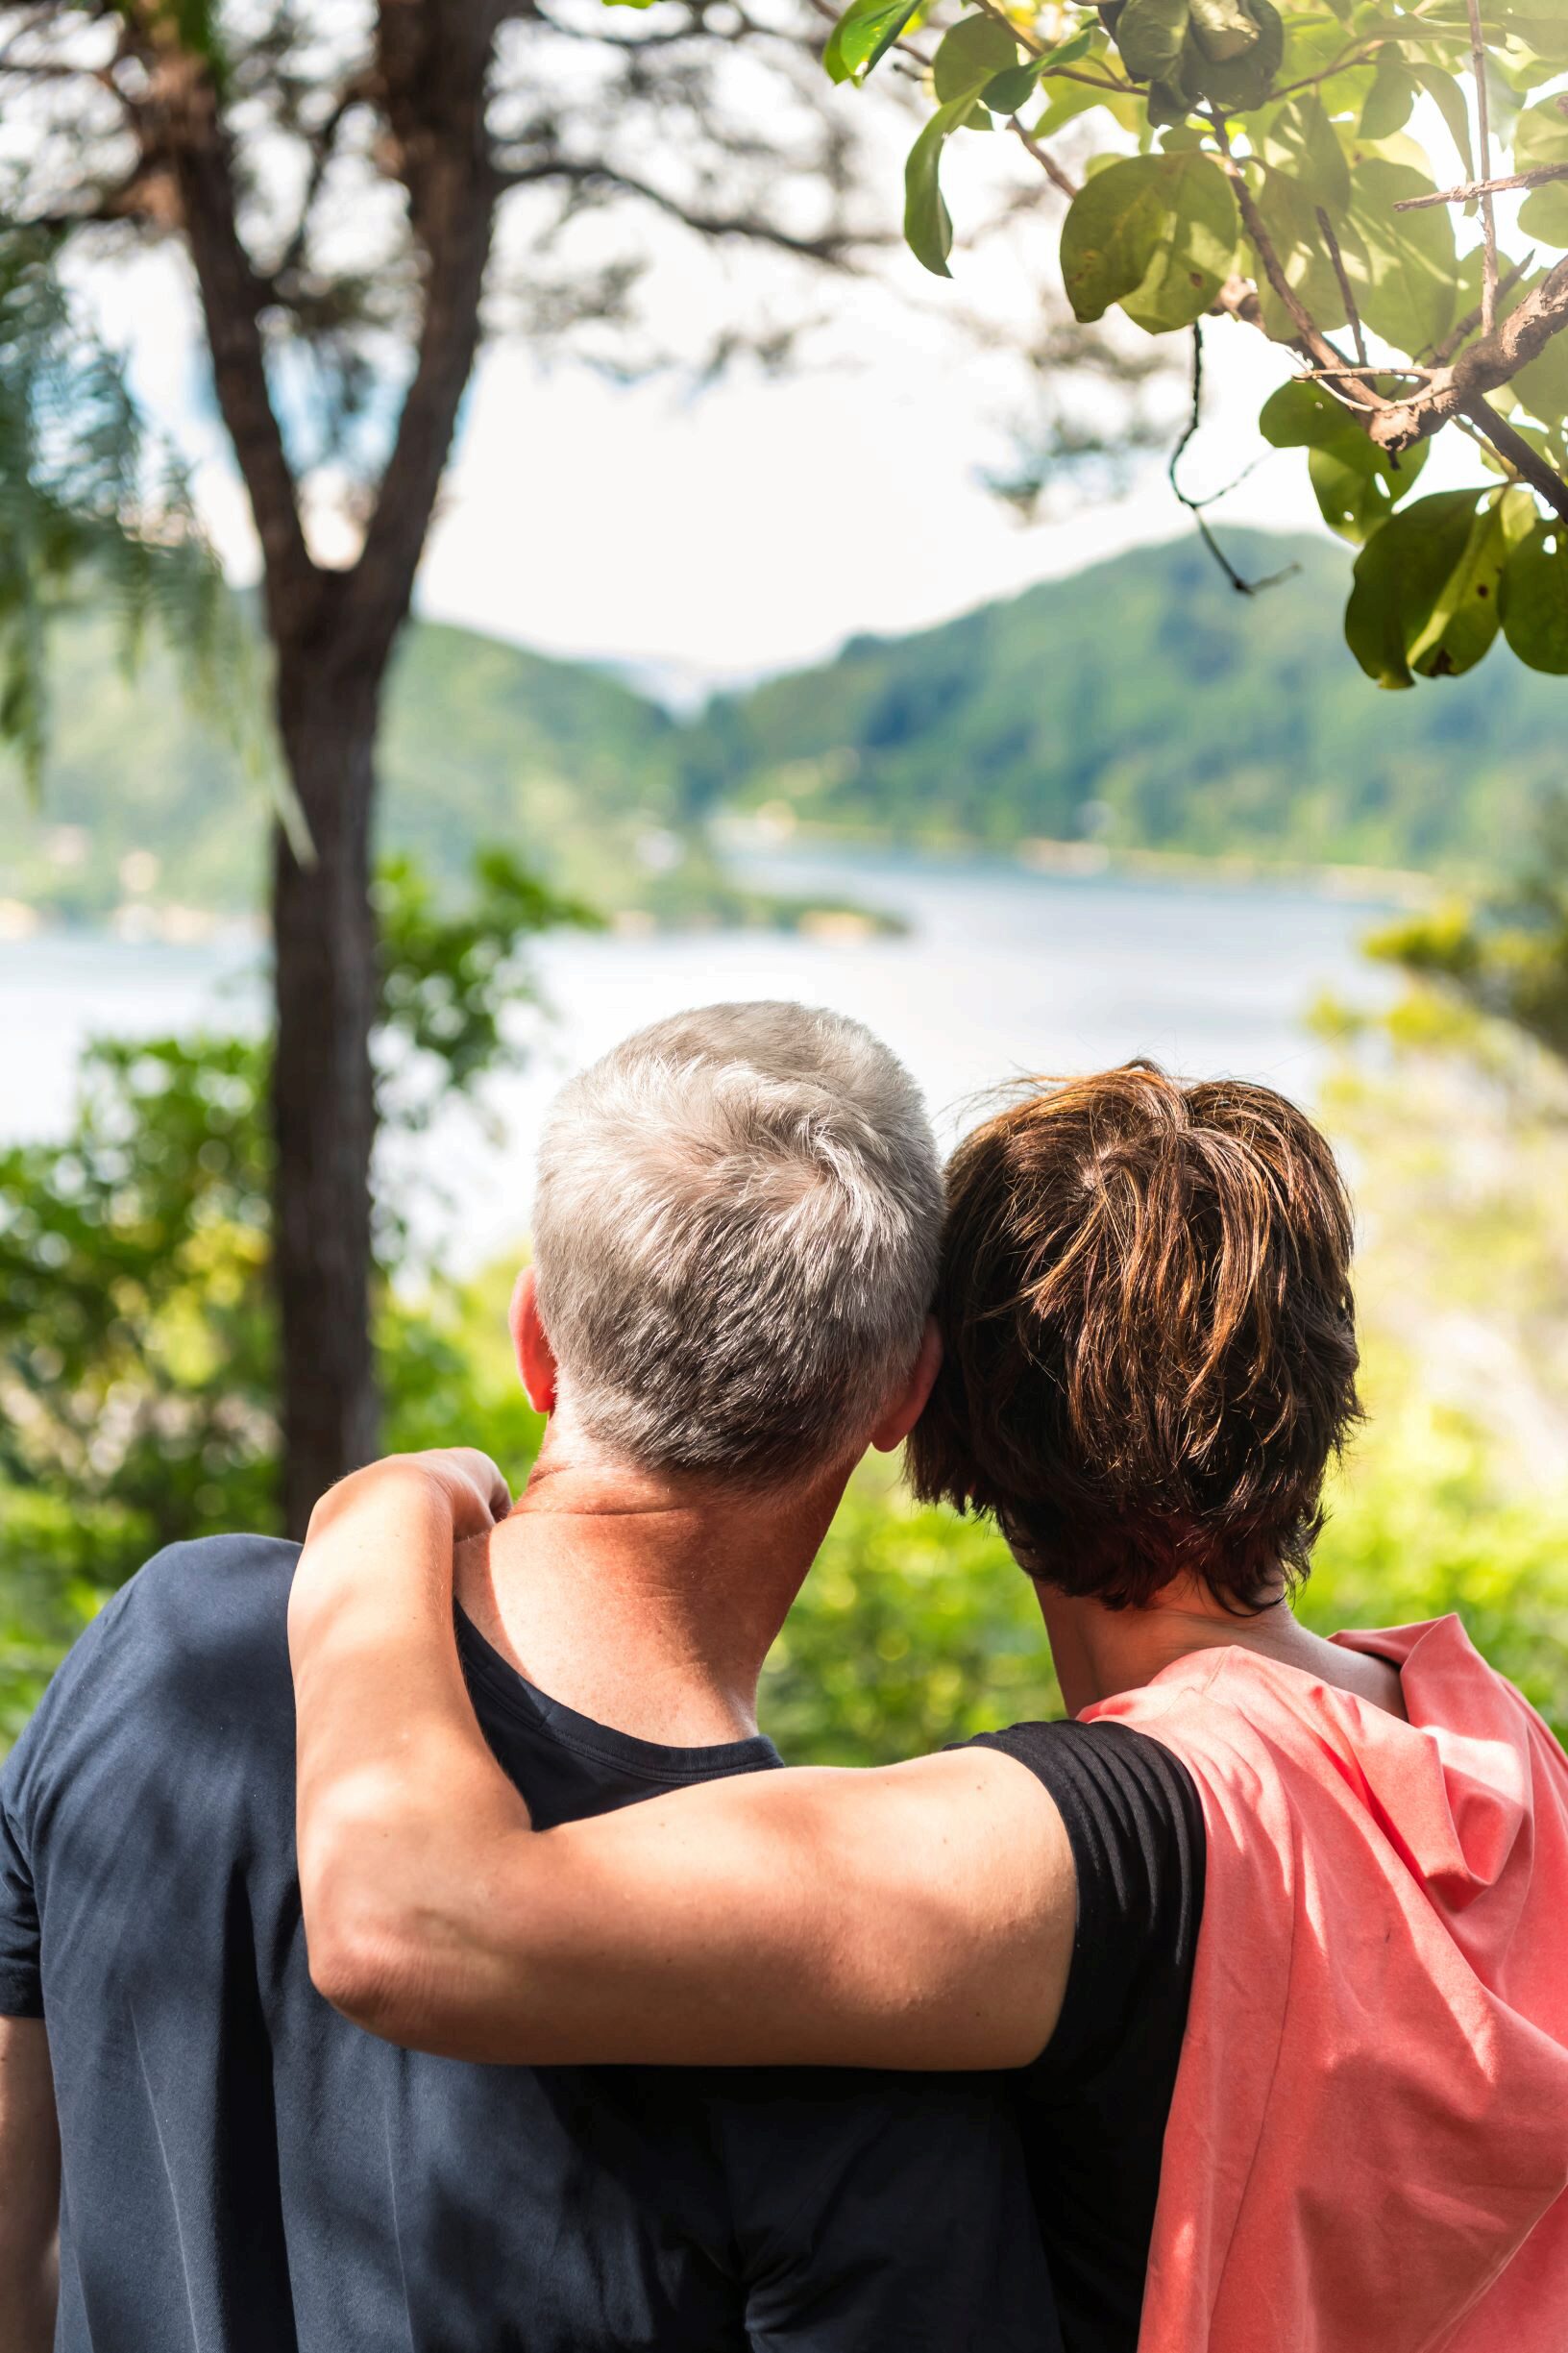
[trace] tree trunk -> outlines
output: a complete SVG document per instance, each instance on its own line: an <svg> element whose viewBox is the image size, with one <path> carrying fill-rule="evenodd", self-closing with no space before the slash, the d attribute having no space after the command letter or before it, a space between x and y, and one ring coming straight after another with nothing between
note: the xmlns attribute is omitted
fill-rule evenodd
<svg viewBox="0 0 1568 2353"><path fill-rule="evenodd" d="M284 1516L289 1534L302 1536L315 1499L335 1480L376 1453L379 1418L371 1323L371 1161L376 1120L369 1044L379 991L378 942L370 899L371 831L381 665L334 663L320 642L308 649L279 650L278 716L283 750L314 844L315 864L302 865L277 829L272 905L277 1021L273 1076L275 1292L281 1320Z"/></svg>

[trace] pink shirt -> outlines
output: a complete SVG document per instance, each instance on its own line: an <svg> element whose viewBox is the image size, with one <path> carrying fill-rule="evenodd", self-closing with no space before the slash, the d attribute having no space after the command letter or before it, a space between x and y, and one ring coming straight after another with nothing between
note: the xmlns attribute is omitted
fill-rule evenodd
<svg viewBox="0 0 1568 2353"><path fill-rule="evenodd" d="M1520 1695L1479 1657L1456 1617L1336 1640L1399 1666L1409 1721L1235 1647L1189 1654L1144 1686L1084 1712L1131 1724L1173 1752L1195 1777L1208 1829L1207 1883L1188 2022L1166 2135L1139 2353L1568 2353L1568 1758Z"/></svg>

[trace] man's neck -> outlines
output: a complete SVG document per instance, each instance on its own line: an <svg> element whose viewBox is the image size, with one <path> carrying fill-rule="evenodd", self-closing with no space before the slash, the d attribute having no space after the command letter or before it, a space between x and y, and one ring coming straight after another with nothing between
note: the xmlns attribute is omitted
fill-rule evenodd
<svg viewBox="0 0 1568 2353"><path fill-rule="evenodd" d="M595 1460L548 1440L527 1488L506 1522L458 1552L457 1601L493 1646L543 1692L595 1720L637 1737L674 1746L703 1746L753 1736L759 1671L821 1544L847 1472L759 1497Z"/></svg>

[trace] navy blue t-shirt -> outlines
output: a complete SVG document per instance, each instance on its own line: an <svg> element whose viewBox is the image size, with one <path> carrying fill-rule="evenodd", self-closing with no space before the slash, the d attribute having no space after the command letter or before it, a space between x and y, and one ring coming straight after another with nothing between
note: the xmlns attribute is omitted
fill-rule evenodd
<svg viewBox="0 0 1568 2353"><path fill-rule="evenodd" d="M174 1547L150 1563L94 1622L60 1672L0 1778L0 2014L46 2017L63 2148L60 2353L604 2353L625 2347L712 2353L1057 2353L1060 2341L1024 2157L997 2079L841 2072L481 2068L404 2052L359 2032L333 2013L309 1983L294 1864L294 1717L284 1625L295 1547L238 1536ZM657 1747L597 1725L533 1691L464 1620L458 1630L477 1710L490 1743L542 1824L584 1816L710 1777L778 1764L766 1739L687 1751Z"/></svg>

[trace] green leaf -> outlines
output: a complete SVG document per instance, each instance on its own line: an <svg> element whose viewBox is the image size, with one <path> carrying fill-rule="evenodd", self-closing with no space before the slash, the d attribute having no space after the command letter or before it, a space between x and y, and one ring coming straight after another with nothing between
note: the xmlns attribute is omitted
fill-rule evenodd
<svg viewBox="0 0 1568 2353"><path fill-rule="evenodd" d="M890 49L918 12L920 0L853 0L830 33L822 60L830 80L862 82ZM632 0L633 5L650 5L652 0Z"/></svg>
<svg viewBox="0 0 1568 2353"><path fill-rule="evenodd" d="M1320 327L1329 331L1345 323L1347 317L1342 292L1310 196L1287 173L1268 169L1256 195L1257 209L1286 282ZM1288 309L1271 284L1259 255L1256 273L1265 332L1278 341L1291 342L1299 332Z"/></svg>
<svg viewBox="0 0 1568 2353"><path fill-rule="evenodd" d="M1287 173L1314 207L1320 205L1334 216L1347 209L1351 193L1350 166L1319 98L1309 93L1278 108L1260 130L1255 150L1267 167Z"/></svg>
<svg viewBox="0 0 1568 2353"><path fill-rule="evenodd" d="M1330 16L1294 13L1286 18L1281 78L1290 83L1310 81L1328 72L1349 48L1348 37L1342 26Z"/></svg>
<svg viewBox="0 0 1568 2353"><path fill-rule="evenodd" d="M1123 132L1131 134L1137 131L1143 110L1138 93L1105 90L1077 80L1065 80L1048 90L1048 105L1034 126L1034 135L1047 138L1083 114L1103 109Z"/></svg>
<svg viewBox="0 0 1568 2353"><path fill-rule="evenodd" d="M1554 674L1568 674L1568 527L1555 517L1537 522L1532 531L1510 555L1503 576L1499 599L1503 631L1511 650L1529 668Z"/></svg>
<svg viewBox="0 0 1568 2353"><path fill-rule="evenodd" d="M1253 49L1261 37L1259 21L1239 0L1190 0L1190 20L1197 43L1210 63L1226 63Z"/></svg>
<svg viewBox="0 0 1568 2353"><path fill-rule="evenodd" d="M933 61L933 85L938 102L944 105L968 92L972 99L990 79L1017 65L1017 44L1008 28L988 12L962 17L942 39Z"/></svg>
<svg viewBox="0 0 1568 2353"><path fill-rule="evenodd" d="M1271 395L1259 419L1264 437L1277 448L1305 447L1309 453L1309 477L1325 521L1341 536L1358 545L1379 528L1397 503L1413 488L1426 461L1430 444L1422 440L1396 461L1376 446L1357 421L1324 385L1309 379L1293 379Z"/></svg>
<svg viewBox="0 0 1568 2353"><path fill-rule="evenodd" d="M1458 268L1454 228L1445 207L1399 214L1393 207L1407 196L1432 193L1432 179L1402 164L1372 156L1353 169L1350 224L1340 239L1347 273L1365 327L1394 349L1412 355L1438 343L1454 322L1457 309Z"/></svg>
<svg viewBox="0 0 1568 2353"><path fill-rule="evenodd" d="M933 274L949 278L948 258L952 243L952 221L940 187L940 168L943 149L948 136L966 122L979 96L979 86L959 94L935 111L915 141L906 162L904 233L906 242L918 260Z"/></svg>
<svg viewBox="0 0 1568 2353"><path fill-rule="evenodd" d="M1528 171L1546 165L1568 162L1568 116L1557 98L1553 98L1528 109L1518 116L1513 133L1513 168L1517 171Z"/></svg>
<svg viewBox="0 0 1568 2353"><path fill-rule="evenodd" d="M1417 81L1436 105L1458 152L1467 178L1476 176L1469 115L1464 95L1453 73L1436 64L1421 61L1410 67Z"/></svg>
<svg viewBox="0 0 1568 2353"><path fill-rule="evenodd" d="M1345 615L1345 638L1361 668L1383 687L1398 689L1413 686L1412 651L1424 639L1452 580L1468 562L1479 500L1488 495L1471 489L1432 494L1396 512L1370 537L1354 566L1354 585Z"/></svg>
<svg viewBox="0 0 1568 2353"><path fill-rule="evenodd" d="M1229 111L1246 112L1263 104L1277 80L1284 54L1284 21L1269 0L1246 0L1246 6L1258 25L1259 38L1243 52L1222 61L1204 61L1194 73L1190 51L1184 78L1189 87L1195 83L1202 94Z"/></svg>
<svg viewBox="0 0 1568 2353"><path fill-rule="evenodd" d="M1568 331L1559 331L1545 347L1539 355L1515 377L1508 388L1524 404L1530 413L1550 429L1559 431L1568 413Z"/></svg>
<svg viewBox="0 0 1568 2353"><path fill-rule="evenodd" d="M1522 205L1518 218L1521 233L1528 237L1556 248L1568 247L1568 181L1541 187L1531 192Z"/></svg>
<svg viewBox="0 0 1568 2353"><path fill-rule="evenodd" d="M1118 301L1134 322L1156 333L1186 326L1209 308L1232 268L1239 232L1236 204L1228 177L1208 154L1189 152L1120 159L1088 181L1069 208L1062 234L1061 257L1065 282L1077 318L1089 323Z"/></svg>
<svg viewBox="0 0 1568 2353"><path fill-rule="evenodd" d="M1129 76L1139 82L1156 82L1169 79L1177 69L1188 25L1188 0L1127 0L1115 26L1115 38Z"/></svg>
<svg viewBox="0 0 1568 2353"><path fill-rule="evenodd" d="M985 86L982 102L995 112L1010 115L1018 111L1036 86L1051 73L1086 55L1093 42L1097 28L1087 28L1072 38L1041 56L999 72ZM1084 93L1091 105L1096 102L1096 93L1090 88ZM1067 86L1083 91L1082 84Z"/></svg>
<svg viewBox="0 0 1568 2353"><path fill-rule="evenodd" d="M1359 120L1361 137L1380 140L1403 129L1409 116L1419 93L1415 77L1390 49L1380 53L1376 71Z"/></svg>
<svg viewBox="0 0 1568 2353"><path fill-rule="evenodd" d="M1459 675L1475 666L1490 649L1500 626L1500 583L1511 552L1533 527L1537 511L1529 492L1510 488L1484 502L1473 521L1462 555L1444 584L1424 629L1409 648L1411 668L1426 676Z"/></svg>
<svg viewBox="0 0 1568 2353"><path fill-rule="evenodd" d="M998 72L984 86L982 103L993 111L1006 116L1013 116L1028 102L1039 82L1039 67L1034 60Z"/></svg>
<svg viewBox="0 0 1568 2353"><path fill-rule="evenodd" d="M1325 522L1339 535L1357 546L1365 542L1388 517L1398 500L1412 488L1424 466L1429 444L1423 440L1402 457L1397 467L1372 445L1363 431L1352 427L1357 439L1308 452L1309 478ZM1375 463L1364 462L1356 443L1366 450Z"/></svg>

